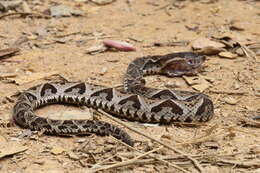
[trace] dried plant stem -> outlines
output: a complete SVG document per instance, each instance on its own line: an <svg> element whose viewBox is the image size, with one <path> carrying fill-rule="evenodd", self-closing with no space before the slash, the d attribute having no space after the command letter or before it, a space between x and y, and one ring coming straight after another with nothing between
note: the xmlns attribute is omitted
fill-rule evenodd
<svg viewBox="0 0 260 173"><path fill-rule="evenodd" d="M100 168L95 169L95 167L92 171L96 172L99 171L109 169L116 168L129 165L134 164L135 164L137 160L145 156L150 154L163 148L163 146L162 146L158 148L157 148L145 153L138 156L132 159L125 161L113 164L113 165L104 166Z"/></svg>
<svg viewBox="0 0 260 173"><path fill-rule="evenodd" d="M197 160L193 158L188 154L183 152L184 151L178 150L178 149L168 145L148 135L143 133L138 130L131 127L122 121L118 119L115 118L102 110L98 109L98 112L102 113L104 115L110 119L127 128L130 130L135 132L136 133L145 137L162 145L167 148L184 156L190 160L191 160L194 165L200 172L204 172L203 169Z"/></svg>

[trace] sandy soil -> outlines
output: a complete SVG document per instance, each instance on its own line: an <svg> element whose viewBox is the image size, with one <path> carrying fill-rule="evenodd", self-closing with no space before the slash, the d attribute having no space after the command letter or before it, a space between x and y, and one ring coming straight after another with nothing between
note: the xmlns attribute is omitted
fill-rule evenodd
<svg viewBox="0 0 260 173"><path fill-rule="evenodd" d="M259 115L260 107L260 79L259 56L238 56L232 59L224 58L217 56L208 56L203 70L200 74L209 81L209 86L204 92L211 97L215 105L215 115L211 121L198 127L167 126L148 125L135 122L124 121L124 123L162 142L163 146L116 123L102 115L95 118L110 122L124 128L134 139L136 143L134 148L127 147L111 137L101 137L93 135L85 137L64 137L48 136L22 129L9 123L13 106L18 92L45 81L66 79L70 81L86 81L107 86L117 86L122 84L122 77L129 63L136 58L147 55L167 54L171 52L190 51L192 42L200 37L219 37L228 36L241 43L259 43L260 37L260 2L251 0L204 0L200 1L132 0L117 1L102 6L86 1L71 1L59 0L31 1L27 0L31 12L45 14L48 9L57 4L64 4L79 10L83 11L84 15L57 18L53 17L16 15L0 17L0 48L18 47L21 51L14 56L0 60L0 172L6 173L61 172L79 173L95 171L104 172L184 172L215 172L249 172L256 173L260 172L260 145L259 121L253 122L255 127L247 125L250 117ZM82 118L91 117L91 110L59 105L52 105L37 111L38 115L63 118ZM135 46L138 50L131 52L107 51L93 55L86 54L90 47L99 45L103 40L110 39L127 41ZM195 90L182 78L169 78L162 76L148 76L146 85L158 88L173 86L187 90ZM166 43L188 41L189 45L169 46L154 47L154 43ZM138 157L151 150L156 150L151 153ZM10 11L0 14L4 15L15 11ZM181 152L174 152L173 147Z"/></svg>

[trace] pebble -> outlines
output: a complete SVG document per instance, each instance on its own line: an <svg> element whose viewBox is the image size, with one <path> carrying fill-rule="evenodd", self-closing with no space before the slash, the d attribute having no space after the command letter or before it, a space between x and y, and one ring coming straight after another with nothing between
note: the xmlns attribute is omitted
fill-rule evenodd
<svg viewBox="0 0 260 173"><path fill-rule="evenodd" d="M51 149L51 153L55 155L58 155L64 152L66 150L64 148L57 146L58 147L54 147Z"/></svg>
<svg viewBox="0 0 260 173"><path fill-rule="evenodd" d="M107 69L108 71L107 67L103 67L102 69L101 67L100 74L103 75L107 72Z"/></svg>
<svg viewBox="0 0 260 173"><path fill-rule="evenodd" d="M255 91L255 95L259 97L260 97L260 88L256 88Z"/></svg>
<svg viewBox="0 0 260 173"><path fill-rule="evenodd" d="M50 12L51 16L56 17L68 17L72 15L79 16L83 15L83 12L79 10L73 9L72 7L64 5L56 5L58 6L54 6L50 8Z"/></svg>
<svg viewBox="0 0 260 173"><path fill-rule="evenodd" d="M96 45L89 48L88 48L86 53L89 54L93 55L106 51L108 49L105 45L101 44L100 45Z"/></svg>
<svg viewBox="0 0 260 173"><path fill-rule="evenodd" d="M80 158L73 152L69 152L68 154L69 158L75 160L79 160Z"/></svg>
<svg viewBox="0 0 260 173"><path fill-rule="evenodd" d="M234 54L230 52L220 52L218 55L223 58L234 59L237 57L237 54Z"/></svg>
<svg viewBox="0 0 260 173"><path fill-rule="evenodd" d="M239 83L235 82L233 86L235 90L236 88L236 90L239 89L241 87Z"/></svg>

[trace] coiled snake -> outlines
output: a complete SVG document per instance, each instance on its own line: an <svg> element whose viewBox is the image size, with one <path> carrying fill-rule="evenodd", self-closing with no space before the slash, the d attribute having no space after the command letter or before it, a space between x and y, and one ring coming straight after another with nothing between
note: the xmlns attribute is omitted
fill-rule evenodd
<svg viewBox="0 0 260 173"><path fill-rule="evenodd" d="M106 122L93 120L57 120L40 117L34 114L34 110L42 106L53 103L61 103L80 104L95 108L99 108L115 116L135 121L167 124L175 121L186 122L190 122L199 121L204 122L210 120L213 115L213 104L207 95L201 93L164 89L157 89L145 87L144 75L153 74L162 74L170 77L179 76L186 74L195 74L205 60L205 56L200 56L191 52L182 52L165 55L157 56L148 56L137 59L130 63L124 78L124 90L120 90L87 83L72 83L68 82L60 83L46 83L31 88L23 92L19 97L13 109L13 118L17 124L24 128L28 128L32 130L42 130L46 133L53 134L81 134L94 133L100 135L111 135L121 140L129 145L133 146L134 142L126 132L115 126Z"/></svg>

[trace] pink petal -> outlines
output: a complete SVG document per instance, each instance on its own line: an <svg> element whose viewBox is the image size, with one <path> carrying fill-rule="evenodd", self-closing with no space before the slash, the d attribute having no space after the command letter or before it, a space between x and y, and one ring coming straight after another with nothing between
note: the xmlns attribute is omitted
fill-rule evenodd
<svg viewBox="0 0 260 173"><path fill-rule="evenodd" d="M136 51L136 48L132 45L126 42L119 41L113 40L104 40L103 43L105 46L110 47L117 49L121 51Z"/></svg>

